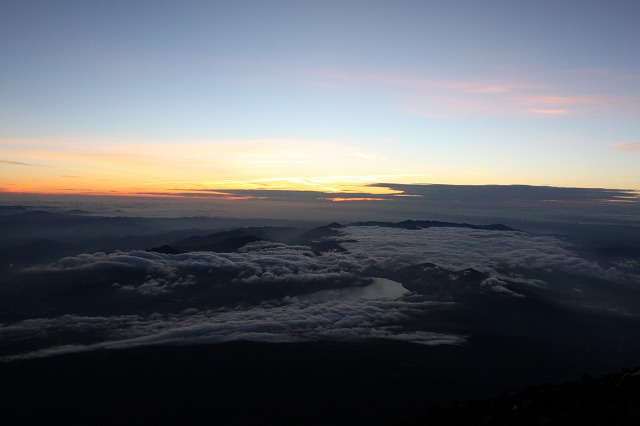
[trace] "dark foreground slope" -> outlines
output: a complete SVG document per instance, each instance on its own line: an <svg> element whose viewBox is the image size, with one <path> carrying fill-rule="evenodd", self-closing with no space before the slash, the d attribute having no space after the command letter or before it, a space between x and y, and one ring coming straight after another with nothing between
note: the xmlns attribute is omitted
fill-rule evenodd
<svg viewBox="0 0 640 426"><path fill-rule="evenodd" d="M2 381L0 423L5 424L244 424L389 424L417 418L431 406L447 404L455 399L476 398L537 383L568 381L580 376L583 371L594 371L593 358L582 364L574 362L580 358L573 348L550 347L533 340L521 339L474 338L468 345L431 347L406 343L374 341L355 343L291 343L269 344L250 342L234 342L202 346L170 346L87 352L44 358L0 363ZM600 359L599 369L607 368L607 363Z"/></svg>
<svg viewBox="0 0 640 426"><path fill-rule="evenodd" d="M551 384L535 385L520 391L506 393L502 396L488 399L456 402L445 408L432 408L425 414L412 420L400 423L404 426L431 425L429 426L472 425L595 425L607 426L616 425L640 425L640 367L636 368L596 378L584 374L580 381L555 385Z"/></svg>

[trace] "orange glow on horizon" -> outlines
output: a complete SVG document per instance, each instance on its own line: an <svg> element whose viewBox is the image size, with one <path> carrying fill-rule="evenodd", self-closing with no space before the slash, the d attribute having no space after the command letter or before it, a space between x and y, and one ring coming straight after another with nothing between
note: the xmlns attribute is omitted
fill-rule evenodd
<svg viewBox="0 0 640 426"><path fill-rule="evenodd" d="M252 194L232 193L243 191L278 190L283 191L305 191L340 194L344 193L381 195L402 193L388 188L369 185L379 182L410 183L423 175L389 161L387 154L371 150L361 146L352 146L333 141L315 140L238 140L133 142L129 141L77 140L6 140L0 147L0 157L5 166L0 171L0 192L56 194L86 194L162 196L200 196L198 192L208 192L208 197L214 198L216 191L220 199L256 198ZM399 170L405 173L390 173Z"/></svg>
<svg viewBox="0 0 640 426"><path fill-rule="evenodd" d="M156 182L134 185L115 185L110 182L85 181L82 185L73 188L65 182L55 181L26 183L0 186L0 193L24 193L48 195L88 195L175 198L194 198L231 201L270 198L255 194L251 194L250 191L273 191L274 195L279 192L307 192L316 193L320 196L328 194L369 194L373 197L340 197L320 198L335 201L366 200L385 200L374 195L385 195L402 196L404 192L381 186L369 186L368 181L361 184L342 182L335 178L329 180L325 178L318 179L324 184L311 184L307 182L294 179L282 178L269 182L264 180L256 181L209 182L205 183L177 182Z"/></svg>
<svg viewBox="0 0 640 426"><path fill-rule="evenodd" d="M368 197L357 197L351 198L339 197L336 197L332 198L323 198L321 199L326 200L334 202L340 202L359 201L388 201L388 200L384 198Z"/></svg>

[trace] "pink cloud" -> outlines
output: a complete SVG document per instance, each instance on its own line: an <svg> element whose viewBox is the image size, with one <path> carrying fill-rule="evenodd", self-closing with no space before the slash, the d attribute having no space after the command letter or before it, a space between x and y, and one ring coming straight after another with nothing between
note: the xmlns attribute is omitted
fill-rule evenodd
<svg viewBox="0 0 640 426"><path fill-rule="evenodd" d="M640 74L636 73L623 72L612 69L606 68L601 68L594 67L590 68L582 68L570 70L567 72L574 75L584 75L594 77L607 78L609 81L614 80L620 81L639 80L640 78Z"/></svg>
<svg viewBox="0 0 640 426"><path fill-rule="evenodd" d="M574 110L578 109L583 110L595 110L599 111L608 110L619 110L640 109L640 97L632 95L566 95L562 96L556 95L524 95L518 97L518 100L525 105L532 107L532 110L561 109L556 107L563 106L561 107L571 106Z"/></svg>
<svg viewBox="0 0 640 426"><path fill-rule="evenodd" d="M495 93L504 93L509 91L508 87L504 86L487 86L485 87L480 87L474 90L474 93L484 93L488 94Z"/></svg>
<svg viewBox="0 0 640 426"><path fill-rule="evenodd" d="M640 152L640 142L619 142L617 146L619 150L636 152Z"/></svg>
<svg viewBox="0 0 640 426"><path fill-rule="evenodd" d="M529 111L539 114L556 115L564 115L569 113L569 111L565 109L533 109Z"/></svg>
<svg viewBox="0 0 640 426"><path fill-rule="evenodd" d="M519 98L524 102L532 104L555 105L586 105L598 103L599 98L594 96L587 96L583 95L571 96L545 95L526 95Z"/></svg>
<svg viewBox="0 0 640 426"><path fill-rule="evenodd" d="M418 74L404 74L363 72L356 70L334 69L309 71L307 75L312 77L315 84L335 90L357 91L375 89L396 99L395 108L404 112L432 118L451 118L463 116L508 116L534 114L554 115L606 113L640 110L640 95L567 93L566 84L562 89L562 95L559 88L530 81L487 79L463 79L457 80L433 78ZM592 69L583 71L593 74L606 75L607 70Z"/></svg>
<svg viewBox="0 0 640 426"><path fill-rule="evenodd" d="M379 73L381 74L336 69L338 70L319 70L308 72L312 77L321 79L317 84L327 85L325 80L329 80L334 82L341 81L345 81L373 85L402 87L414 89L425 89L449 91L456 91L480 94L485 94L506 93L516 88L513 84L490 81L462 80L449 80L429 78L414 76L387 74ZM329 87L337 87L334 84Z"/></svg>

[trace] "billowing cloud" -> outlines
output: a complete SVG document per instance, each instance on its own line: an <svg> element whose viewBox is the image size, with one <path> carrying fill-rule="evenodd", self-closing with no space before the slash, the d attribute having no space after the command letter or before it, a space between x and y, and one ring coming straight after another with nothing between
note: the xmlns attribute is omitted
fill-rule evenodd
<svg viewBox="0 0 640 426"><path fill-rule="evenodd" d="M278 304L265 304L244 309L199 310L192 308L177 314L128 315L105 317L93 317L68 315L52 318L35 318L0 327L0 339L13 342L41 336L60 339L61 344L27 353L5 357L4 360L45 356L63 353L109 348L124 348L144 345L214 343L236 340L248 340L268 342L288 342L318 340L336 340L391 339L429 345L450 344L463 344L466 338L460 335L425 331L402 331L401 323L431 307L444 306L448 303L422 301L416 302L397 300L398 296L406 291L397 291L400 284L381 279L372 290L364 290L361 295L353 294L345 301L340 297L331 297L321 292ZM78 333L100 337L98 342L85 344L71 343Z"/></svg>
<svg viewBox="0 0 640 426"><path fill-rule="evenodd" d="M571 244L558 238L515 231L503 231L450 227L418 229L353 225L338 229L343 233L335 238L348 250L316 254L308 247L260 241L248 244L238 252L218 253L205 251L180 254L167 254L138 251L82 254L25 270L20 276L25 282L38 283L25 287L25 291L40 292L24 310L32 315L0 325L0 339L6 348L30 347L26 352L4 351L5 360L107 348L123 348L144 345L208 343L242 340L270 342L325 340L391 339L429 345L465 343L465 333L449 332L433 321L442 313L457 308L459 289L471 289L475 300L495 300L528 300L527 291L542 294L570 294L571 300L581 306L621 313L629 312L608 302L609 292L619 287L640 288L639 264L633 259L622 259L604 264L580 254ZM444 274L437 290L429 282L415 283L416 275L405 275L406 269L426 263L436 264L432 271ZM431 267L422 266L414 270L419 274Z"/></svg>
<svg viewBox="0 0 640 426"><path fill-rule="evenodd" d="M493 277L504 278L507 273L513 280L526 281L525 277L514 272L522 269L552 271L615 281L640 282L640 276L630 269L617 264L604 266L595 260L586 259L570 244L555 237L515 231L510 232L463 228L437 227L416 230L371 226L350 226L342 229L343 235L337 237L348 252L332 251L319 255L306 246L296 246L261 241L248 244L237 253L194 252L174 255L141 251L84 254L64 258L55 263L30 268L26 272L61 274L98 272L122 279L112 283L117 289L150 295L166 293L177 288L208 284L221 284L325 283L332 280L343 280L354 285L361 280L360 274L370 267L390 264L405 265L430 262L452 271L472 268ZM532 285L540 285L540 280L531 279Z"/></svg>
<svg viewBox="0 0 640 426"><path fill-rule="evenodd" d="M331 277L351 275L362 270L366 263L347 255L331 252L319 256L314 254L309 247L266 242L256 242L247 245L237 253L194 252L176 255L149 252L137 250L125 252L83 254L71 257L66 257L52 264L29 268L28 272L78 272L114 270L134 270L142 272L149 278L159 277L165 279L180 277L187 279L190 274L200 274L216 271L228 272L235 282L247 283L283 281L290 279L298 281L306 281Z"/></svg>
<svg viewBox="0 0 640 426"><path fill-rule="evenodd" d="M503 271L523 269L536 269L562 272L617 281L631 281L640 283L640 276L620 269L614 266L604 267L594 260L587 260L574 251L571 245L551 236L539 236L521 232L505 232L457 228L437 227L417 230L377 227L350 227L345 230L348 241L343 244L354 256L391 260L411 264L429 262L453 270L473 268L492 276L501 277ZM535 280L534 285L541 284Z"/></svg>

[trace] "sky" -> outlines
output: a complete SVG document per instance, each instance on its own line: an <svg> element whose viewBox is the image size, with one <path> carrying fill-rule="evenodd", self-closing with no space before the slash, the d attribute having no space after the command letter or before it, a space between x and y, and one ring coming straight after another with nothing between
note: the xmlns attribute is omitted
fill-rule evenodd
<svg viewBox="0 0 640 426"><path fill-rule="evenodd" d="M640 189L640 56L638 52L640 5L637 1L271 1L1 1L0 10L0 192L104 194L176 194L205 193L223 198L232 190L299 190L338 193L390 194L398 191L375 183L410 184L502 185L516 184L587 188Z"/></svg>

